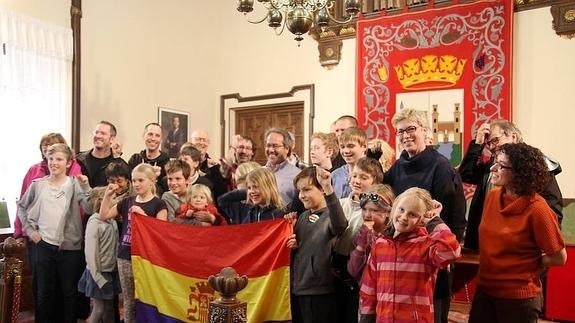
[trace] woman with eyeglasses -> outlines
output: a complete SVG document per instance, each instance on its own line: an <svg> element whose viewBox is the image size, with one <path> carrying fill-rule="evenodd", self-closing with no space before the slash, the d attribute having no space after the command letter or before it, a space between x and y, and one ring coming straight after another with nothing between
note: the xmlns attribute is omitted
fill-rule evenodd
<svg viewBox="0 0 575 323"><path fill-rule="evenodd" d="M543 155L539 150L524 143L502 145L496 153L494 163L491 169L491 184L498 187L491 190L486 197L482 218L479 228L479 243L480 259L478 275L477 289L472 305L469 322L492 322L496 323L521 322L537 322L542 306L540 272L550 266L560 266L565 264L567 256L564 242L554 213L540 193L550 181L550 174Z"/></svg>
<svg viewBox="0 0 575 323"><path fill-rule="evenodd" d="M402 109L391 119L397 135L397 142L403 149L398 159L385 174L383 183L391 186L396 194L400 194L412 187L418 187L429 191L433 199L439 201L443 207L440 217L457 237L458 241L462 240L466 222L465 217L466 203L460 178L452 166L449 160L431 146L426 145L426 140L429 123L426 116L419 111L412 109ZM449 268L439 271L434 292L434 303L435 323L447 323L450 303L451 289L449 277L450 273Z"/></svg>

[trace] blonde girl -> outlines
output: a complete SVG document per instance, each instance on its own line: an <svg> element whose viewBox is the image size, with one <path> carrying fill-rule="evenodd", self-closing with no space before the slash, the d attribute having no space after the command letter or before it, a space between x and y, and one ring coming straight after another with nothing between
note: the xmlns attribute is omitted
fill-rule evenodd
<svg viewBox="0 0 575 323"><path fill-rule="evenodd" d="M441 209L426 190L419 188L410 188L396 198L391 209L391 225L373 244L370 256L363 274L360 294L362 322L377 322L390 320L397 322L434 322L434 287L438 270L456 260L460 254L460 245L455 236L443 222L439 215Z"/></svg>
<svg viewBox="0 0 575 323"><path fill-rule="evenodd" d="M91 298L92 306L92 311L89 319L89 323L107 322L113 322L115 313L114 299L121 293L120 282L117 267L118 228L117 223L113 219L105 220L100 219L99 214L95 213L89 218L86 229L85 238L85 250L86 268L78 284L78 290L87 296ZM98 187L93 189L89 201L93 210L99 210L105 193L106 187Z"/></svg>
<svg viewBox="0 0 575 323"><path fill-rule="evenodd" d="M250 223L284 217L285 209L285 204L280 195L276 179L272 172L265 168L259 168L250 172L246 177L247 195L246 203L251 206L249 210L246 218L244 218L242 223Z"/></svg>
<svg viewBox="0 0 575 323"><path fill-rule="evenodd" d="M186 204L184 202L176 212L176 218L175 222L197 225L199 220L199 224L204 226L219 225L227 225L225 218L221 215L219 213L213 202L211 190L206 186L202 184L195 184L190 187L188 195L190 196Z"/></svg>
<svg viewBox="0 0 575 323"><path fill-rule="evenodd" d="M248 174L253 170L262 168L263 167L256 162L244 162L238 166L235 172L235 181L237 188L224 194L217 199L217 203L219 208L222 212L229 224L240 224L244 222L251 207L246 201L247 197L246 188L246 179Z"/></svg>
<svg viewBox="0 0 575 323"><path fill-rule="evenodd" d="M121 287L123 292L124 316L125 323L135 322L134 279L131 264L131 224L130 222L132 214L137 214L154 217L160 220L167 221L167 207L164 201L159 198L155 195L156 187L156 174L152 165L142 163L136 166L132 172L132 186L135 196L129 196L125 198L117 204L113 204L112 200L117 188L117 184L108 184L100 209L100 219L107 220L120 215L122 219L123 226L120 243L118 249L118 268L120 276Z"/></svg>

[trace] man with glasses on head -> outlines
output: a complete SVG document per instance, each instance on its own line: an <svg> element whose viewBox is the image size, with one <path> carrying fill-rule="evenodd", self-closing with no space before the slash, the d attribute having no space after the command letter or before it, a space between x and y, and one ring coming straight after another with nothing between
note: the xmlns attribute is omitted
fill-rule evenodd
<svg viewBox="0 0 575 323"><path fill-rule="evenodd" d="M412 109L402 109L396 113L392 120L393 125L396 131L397 141L403 149L399 158L384 175L384 184L389 184L397 195L412 187L417 187L425 189L430 192L432 198L440 202L443 206L440 217L461 242L466 223L465 217L466 205L461 179L448 160L431 146L426 145L426 140L429 122L424 114ZM440 270L437 277L434 293L434 303L435 323L447 323L451 294L450 273L449 268Z"/></svg>
<svg viewBox="0 0 575 323"><path fill-rule="evenodd" d="M504 144L511 143L519 143L523 142L521 132L516 125L509 121L501 119L492 122L482 124L477 131L476 138L470 142L466 153L459 167L459 172L463 182L476 185L475 191L470 206L468 217L468 223L465 234L464 247L474 250L479 250L478 237L478 229L482 216L485 198L492 187L489 180L490 174L490 168L494 162L493 157L496 150ZM546 200L548 204L557 215L558 222L560 225L563 217L562 210L562 194L554 176L562 171L559 163L546 157L546 161L550 172L553 176L545 191L540 193ZM490 155L486 161L483 157L485 152Z"/></svg>

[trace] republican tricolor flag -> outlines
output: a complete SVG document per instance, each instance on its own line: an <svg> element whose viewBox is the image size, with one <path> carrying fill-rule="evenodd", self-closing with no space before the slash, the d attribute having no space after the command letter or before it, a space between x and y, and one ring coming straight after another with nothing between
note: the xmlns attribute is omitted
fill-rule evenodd
<svg viewBox="0 0 575 323"><path fill-rule="evenodd" d="M144 216L137 215L132 217L132 262L135 284L136 312L138 322L207 322L208 303L220 296L207 285L208 276L218 274L222 268L231 266L241 275L246 275L249 279L248 286L236 296L247 303L248 322L284 321L290 320L289 265L289 249L284 245L292 230L290 224L282 219L251 224L216 227L202 227L171 223Z"/></svg>

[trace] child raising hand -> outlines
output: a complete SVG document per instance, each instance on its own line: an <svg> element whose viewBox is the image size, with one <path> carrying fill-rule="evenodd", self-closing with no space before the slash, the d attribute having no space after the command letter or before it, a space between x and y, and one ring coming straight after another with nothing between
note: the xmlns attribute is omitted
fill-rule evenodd
<svg viewBox="0 0 575 323"><path fill-rule="evenodd" d="M362 323L390 320L398 322L434 322L433 303L434 286L438 270L456 260L460 255L460 246L455 236L439 217L437 202L432 199L428 191L420 188L409 188L395 199L390 213L391 225L375 243L363 275L360 293L361 301L360 311Z"/></svg>

